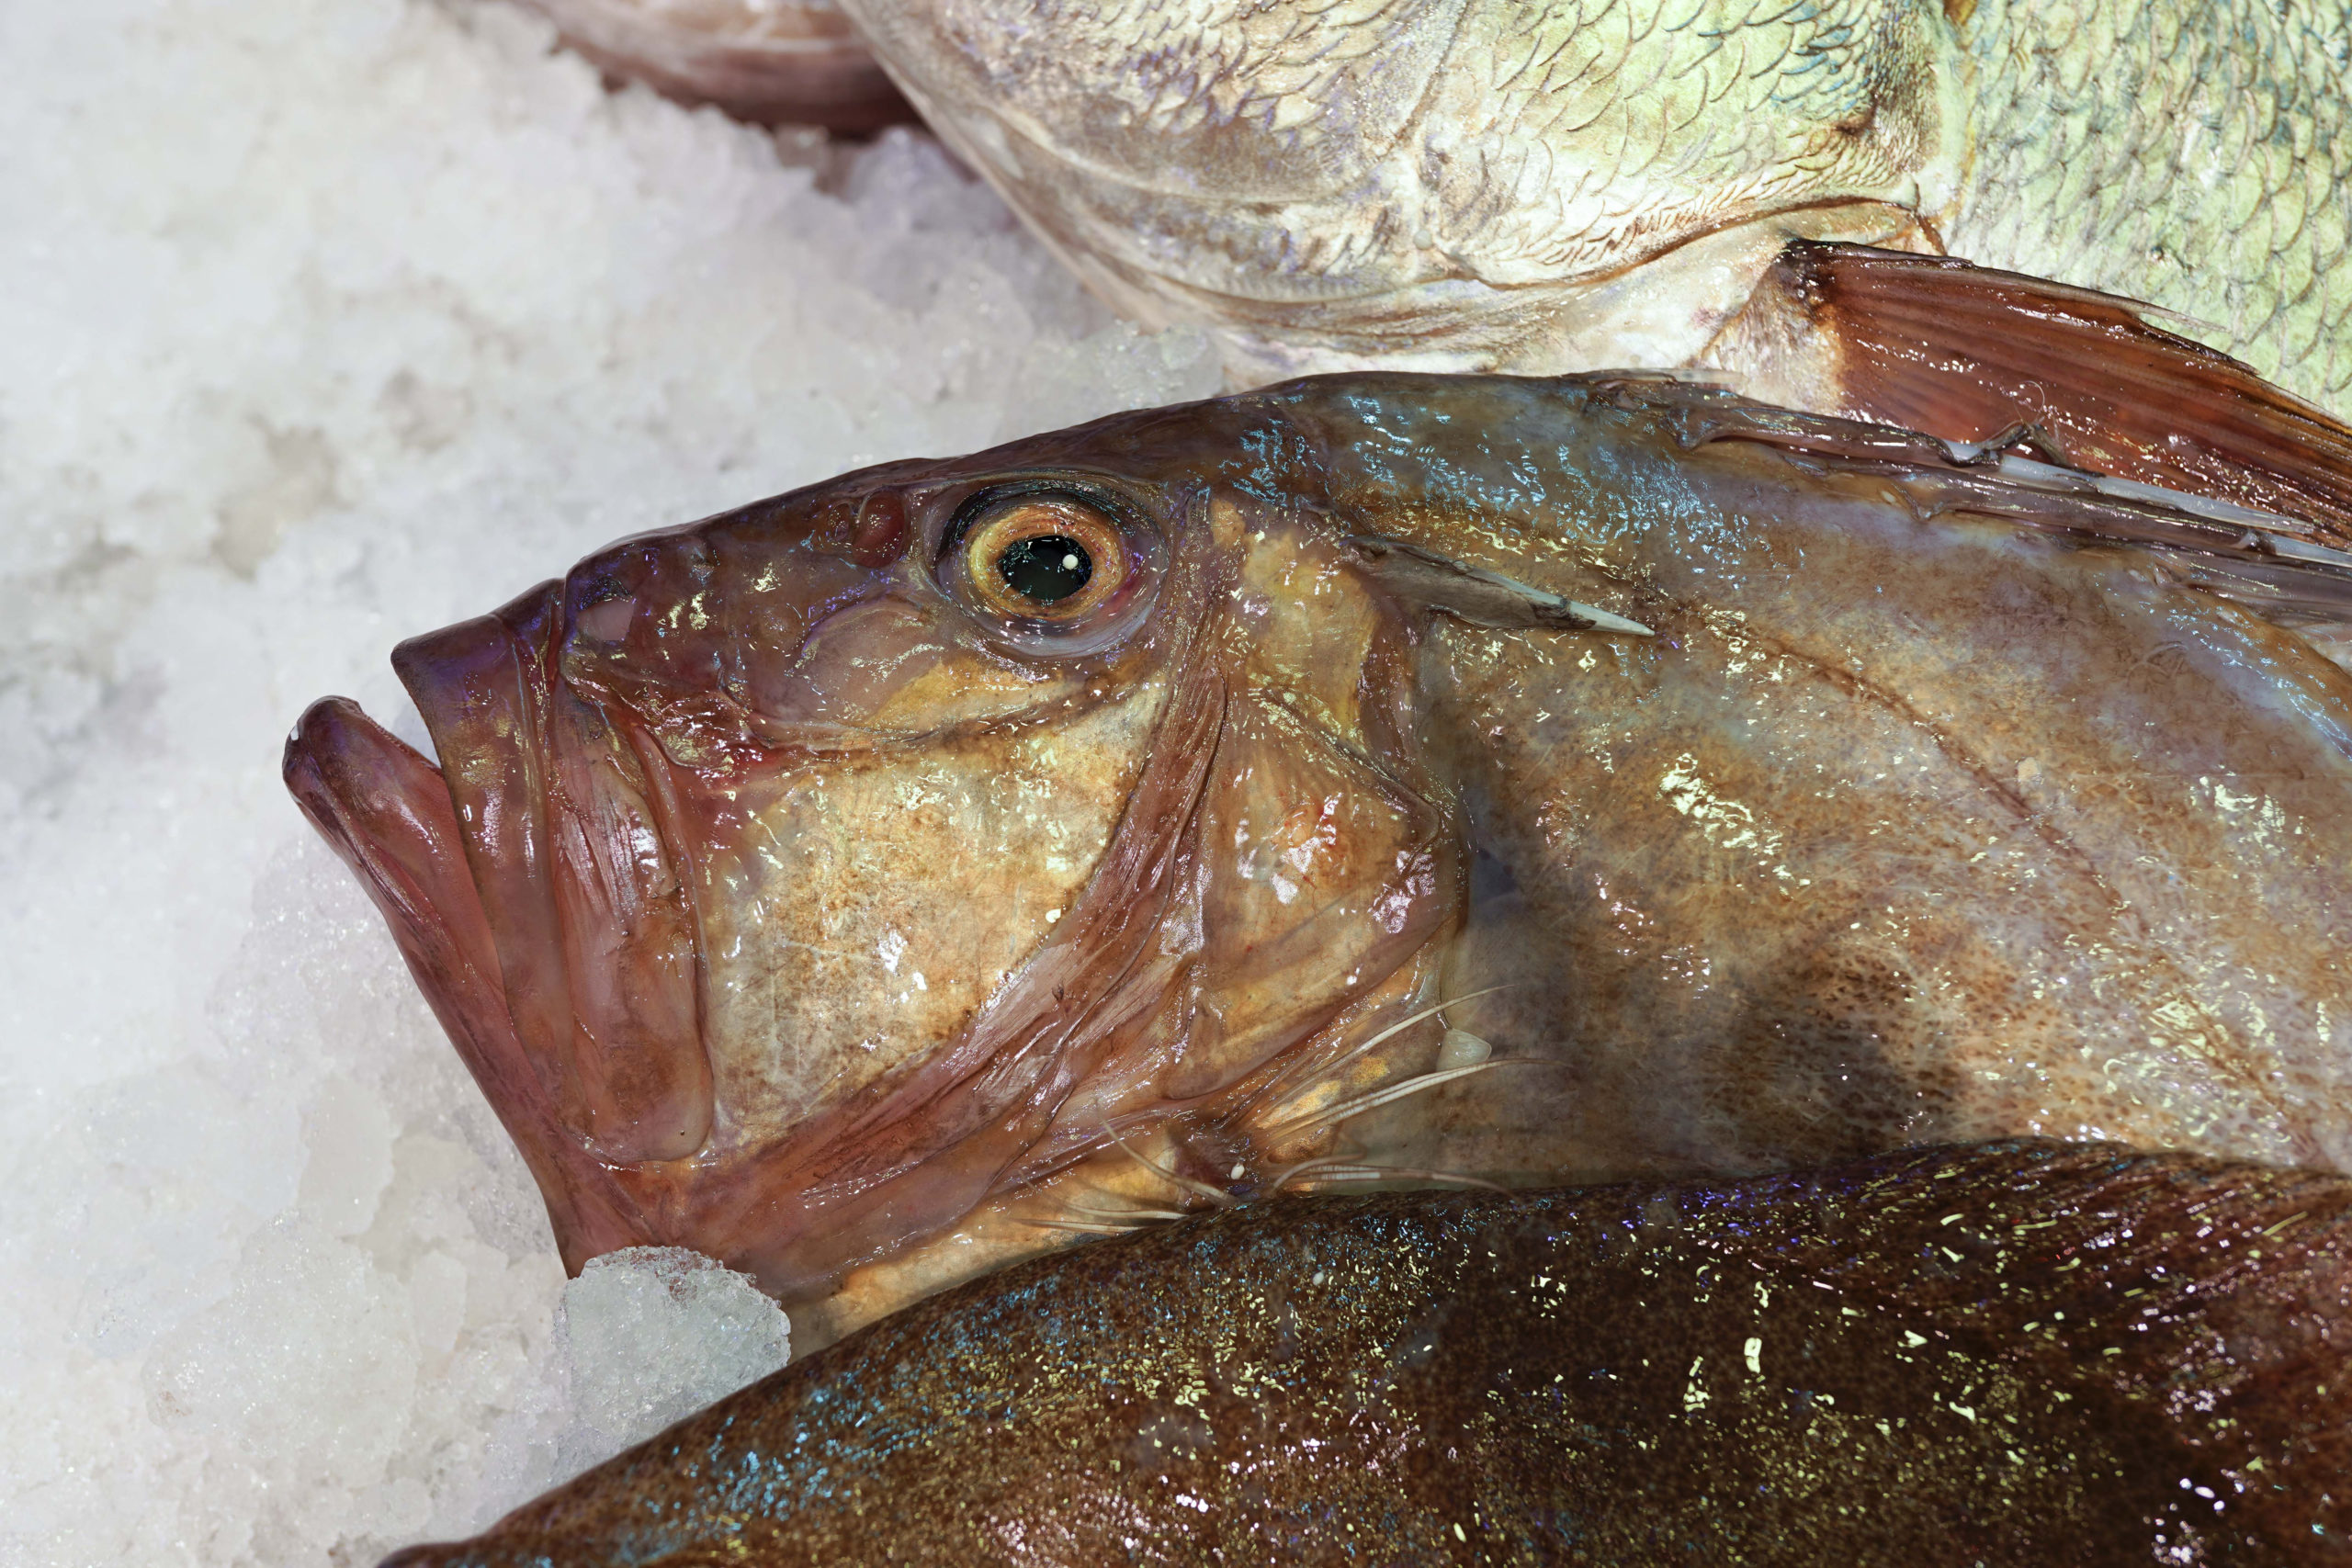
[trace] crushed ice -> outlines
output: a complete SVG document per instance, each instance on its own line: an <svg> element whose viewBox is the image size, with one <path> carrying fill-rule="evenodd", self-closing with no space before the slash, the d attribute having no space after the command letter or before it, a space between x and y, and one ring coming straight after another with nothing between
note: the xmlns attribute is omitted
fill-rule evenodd
<svg viewBox="0 0 2352 1568"><path fill-rule="evenodd" d="M1211 393L1218 376L1203 340L1117 325L928 141L902 133L851 154L603 88L523 12L464 0L94 0L0 10L0 1268L10 1303L0 1317L0 1565L367 1562L401 1541L462 1531L783 1358L785 1323L732 1276L671 1258L626 1258L565 1287L530 1180L424 1010L367 900L300 823L277 782L277 745L309 698L340 691L413 736L384 656L399 637L490 607L618 534L686 519L870 461L974 447L1110 410Z"/></svg>
<svg viewBox="0 0 2352 1568"><path fill-rule="evenodd" d="M565 1286L549 1347L492 1442L481 1494L499 1500L535 1494L639 1441L785 1365L789 1357L789 1326L785 1313L745 1278L687 1248L636 1247L597 1258Z"/></svg>

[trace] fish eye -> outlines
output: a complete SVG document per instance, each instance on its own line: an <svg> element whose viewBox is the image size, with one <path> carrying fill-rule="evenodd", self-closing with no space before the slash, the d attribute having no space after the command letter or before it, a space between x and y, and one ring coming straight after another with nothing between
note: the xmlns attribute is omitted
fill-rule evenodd
<svg viewBox="0 0 2352 1568"><path fill-rule="evenodd" d="M1126 539L1116 522L1091 502L1070 493L1032 493L983 499L981 505L961 524L963 574L973 594L992 613L1025 621L1062 625L1080 621L1116 594L1133 569Z"/></svg>

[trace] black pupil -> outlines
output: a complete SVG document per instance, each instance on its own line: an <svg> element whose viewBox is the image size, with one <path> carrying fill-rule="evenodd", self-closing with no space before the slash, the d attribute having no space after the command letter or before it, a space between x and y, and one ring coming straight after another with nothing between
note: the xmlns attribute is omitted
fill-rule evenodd
<svg viewBox="0 0 2352 1568"><path fill-rule="evenodd" d="M1055 535L1023 538L1010 545L998 556L997 568L1004 581L1017 593L1038 604L1055 604L1084 589L1092 573L1092 562L1085 547L1075 539Z"/></svg>

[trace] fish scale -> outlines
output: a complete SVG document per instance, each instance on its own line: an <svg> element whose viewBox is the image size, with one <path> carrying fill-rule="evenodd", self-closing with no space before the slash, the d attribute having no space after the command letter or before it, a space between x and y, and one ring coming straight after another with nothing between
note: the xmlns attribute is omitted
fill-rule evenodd
<svg viewBox="0 0 2352 1568"><path fill-rule="evenodd" d="M2149 301L2219 330L2218 344L2301 395L2340 406L2352 390L2352 112L2341 85L2352 78L2352 11L2328 4L2178 6L2142 0L2091 4L1984 0L1962 28L1976 81L1971 95L1972 167L1946 239L1953 254Z"/></svg>
<svg viewBox="0 0 2352 1568"><path fill-rule="evenodd" d="M2151 305L2292 395L2339 407L2352 389L2352 135L2341 84L2352 75L2352 10L2340 0L2023 4L1874 0L1758 6L1740 0L1399 0L1369 17L1271 0L1246 15L1136 0L1114 13L993 0L845 0L882 60L932 123L1107 302L1147 325L1196 322L1217 337L1234 386L1349 367L1554 373L1626 366L1710 370L1770 400L1977 441L2018 423L2062 428L2107 470L2177 485L2160 456L2135 468L2119 452L2164 446L2164 432L2110 428L2115 344L2052 329L2052 301L2081 289ZM1965 257L1984 273L1883 268L1884 288L1826 307L1797 272L1836 270L1819 246ZM2016 297L1983 310L1988 279Z"/></svg>
<svg viewBox="0 0 2352 1568"><path fill-rule="evenodd" d="M2032 1143L1935 1149L1765 1181L1536 1193L1277 1200L1027 1265L918 1306L746 1389L509 1516L474 1541L401 1551L385 1568L527 1568L556 1563L838 1565L902 1562L1612 1564L1893 1562L2098 1565L2172 1562L2342 1562L2352 1513L2346 1349L2347 1184L2343 1179Z"/></svg>
<svg viewBox="0 0 2352 1568"><path fill-rule="evenodd" d="M1616 367L1713 367L1778 400L1978 440L1996 428L1922 421L1919 401L1822 371L1748 319L1776 308L1772 254L1792 241L1890 246L2155 305L2294 394L2338 406L2352 389L2352 136L2342 84L2352 77L2352 8L2342 0L1826 0L1794 6L1729 0L1124 0L1109 7L1035 0L844 0L881 61L930 122L1108 302L1148 326L1193 321L1216 334L1236 386L1307 371L1368 367L1555 373ZM710 0L687 15L645 0L540 0L589 41L622 16L645 43L645 74L668 88L700 31L769 28L767 0ZM1984 372L1944 361L1985 343L1986 326L1932 310L1910 319L1912 375L1949 380ZM2075 380L1990 376L2016 421L2098 390L2095 362ZM1886 323L1813 316L1814 357L1867 342ZM1993 335L2037 336L2034 313L1999 321Z"/></svg>

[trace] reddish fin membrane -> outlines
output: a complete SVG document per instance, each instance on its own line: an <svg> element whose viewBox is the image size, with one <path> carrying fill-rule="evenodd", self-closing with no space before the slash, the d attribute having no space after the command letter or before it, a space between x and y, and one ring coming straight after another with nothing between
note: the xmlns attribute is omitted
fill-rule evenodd
<svg viewBox="0 0 2352 1568"><path fill-rule="evenodd" d="M2020 423L2045 432L2075 467L2311 522L2333 543L2352 543L2352 426L2273 385L2229 356L2150 324L2128 299L1946 258L1800 240L1783 251L1761 287L1768 309L1791 312L1835 345L1830 391L1847 413L1962 442L1982 442Z"/></svg>

